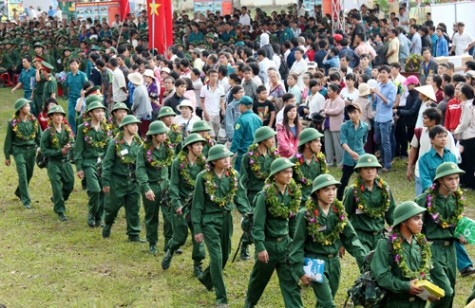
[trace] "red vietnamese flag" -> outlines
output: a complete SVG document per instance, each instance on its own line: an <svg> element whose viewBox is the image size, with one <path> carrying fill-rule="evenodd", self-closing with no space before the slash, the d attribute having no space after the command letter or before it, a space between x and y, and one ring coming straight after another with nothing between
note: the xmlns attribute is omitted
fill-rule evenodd
<svg viewBox="0 0 475 308"><path fill-rule="evenodd" d="M160 54L165 54L169 46L173 45L173 31L172 8L171 0L147 0L148 19L149 33L149 48L156 48Z"/></svg>
<svg viewBox="0 0 475 308"><path fill-rule="evenodd" d="M129 13L130 13L130 9L129 0L119 0L119 7L120 21L124 21Z"/></svg>

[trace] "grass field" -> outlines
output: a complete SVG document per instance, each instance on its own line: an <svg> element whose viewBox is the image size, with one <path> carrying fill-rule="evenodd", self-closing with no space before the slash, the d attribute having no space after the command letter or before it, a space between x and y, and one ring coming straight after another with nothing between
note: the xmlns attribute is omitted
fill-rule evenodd
<svg viewBox="0 0 475 308"><path fill-rule="evenodd" d="M214 293L208 292L192 275L191 245L189 239L184 248L184 255L175 255L170 269L164 272L161 268L162 251L155 257L148 253L148 244L137 244L129 243L125 234L125 222L123 210L119 215L117 223L113 226L111 239L103 240L100 229L91 229L86 225L87 209L87 195L80 187L80 182L76 181L74 192L66 205L69 222L60 223L49 200L51 190L45 169L36 169L31 183L32 209L26 211L13 193L17 182L15 166L5 167L3 154L0 166L0 286L0 303L11 307L202 307L214 305ZM224 271L230 307L239 307L243 305L253 261L229 263ZM414 198L414 185L405 180L405 164L396 160L395 171L385 175L398 202ZM343 306L347 290L352 284L358 272L354 259L348 253L343 260L341 283L336 299L338 307ZM7 120L12 116L14 100L21 94L11 95L10 89L0 89L0 137L2 150ZM260 301L260 307L284 307L275 274ZM456 292L456 307L462 307L471 290L475 279L458 277ZM315 306L315 299L311 288L303 288L304 306L309 307ZM233 254L241 235L239 218L236 212L233 242ZM467 216L475 217L472 206L475 194L470 191L467 195ZM330 172L339 178L341 170L332 168ZM475 249L468 245L468 252L474 257ZM161 234L158 247L163 247Z"/></svg>

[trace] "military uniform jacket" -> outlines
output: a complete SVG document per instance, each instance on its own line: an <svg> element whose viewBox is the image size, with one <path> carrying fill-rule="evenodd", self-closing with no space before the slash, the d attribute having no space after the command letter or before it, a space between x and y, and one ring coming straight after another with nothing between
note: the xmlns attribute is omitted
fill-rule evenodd
<svg viewBox="0 0 475 308"><path fill-rule="evenodd" d="M251 168L250 159L248 155L246 155L242 158L241 175L239 181L240 184L246 193L247 196L248 191L252 191L257 192L263 189L266 178L258 178L254 171ZM259 155L257 158L256 164L259 164L260 168L260 173L269 175L270 171L270 167L274 159L268 152L267 155ZM252 202L254 200L248 200Z"/></svg>
<svg viewBox="0 0 475 308"><path fill-rule="evenodd" d="M84 132L85 128L84 123L78 127L77 133L77 137L75 147L75 162L77 171L81 171L86 167L96 166L99 161L100 157L101 161L105 154L108 145L111 140L110 135L112 134L108 131L104 131L101 124L96 132L95 128L90 127L85 136Z"/></svg>
<svg viewBox="0 0 475 308"><path fill-rule="evenodd" d="M185 202L192 198L195 187L190 185L184 181L180 171L185 168L188 170L189 175L191 179L196 180L198 174L203 170L204 166L200 166L197 161L192 165L188 162L182 166L178 160L178 158L175 158L172 164L171 171L170 181L170 185L171 207L175 210L186 205Z"/></svg>
<svg viewBox="0 0 475 308"><path fill-rule="evenodd" d="M169 184L168 175L168 170L169 166L152 166L148 158L149 156L154 160L165 161L167 158L167 150L168 144L162 143L158 149L152 144L154 143L150 141L143 144L140 148L138 152L136 168L137 181L143 193L150 191L151 189L149 183L159 183L162 190L166 188Z"/></svg>
<svg viewBox="0 0 475 308"><path fill-rule="evenodd" d="M7 127L7 132L6 137L4 143L4 153L7 160L9 160L11 155L13 155L14 147L31 147L40 145L41 131L40 126L37 119L33 116L28 116L28 119L26 121L22 121L17 117L13 120L9 120ZM17 129L21 136L14 132L13 127L17 125Z"/></svg>
<svg viewBox="0 0 475 308"><path fill-rule="evenodd" d="M435 223L427 210L424 214L424 218L423 233L427 235L428 240L453 240L455 228L451 227L446 228L442 228L439 224ZM455 196L451 194L446 198L437 192L437 198L432 199L432 203L435 210L437 212L445 219L450 217L453 215L456 204L456 200ZM426 192L416 198L415 202L422 207L427 208L427 197L428 193Z"/></svg>
<svg viewBox="0 0 475 308"><path fill-rule="evenodd" d="M299 178L295 172L293 172L293 177L297 184L301 185L302 197L302 204L304 204L311 194L312 186L312 181L318 176L323 173L322 171L322 167L315 155L312 159L310 163L308 163L303 156L300 158L295 157L297 156L292 156L289 160L293 163L299 162L300 163L299 167L298 167L302 174L305 178L305 183L302 182L302 178Z"/></svg>
<svg viewBox="0 0 475 308"><path fill-rule="evenodd" d="M41 139L41 152L50 160L57 161L61 161L67 158L68 154L63 155L61 150L66 144L74 142L74 138L72 130L70 136L65 129L65 125L68 125L61 122L61 132L58 132L54 127L48 128L43 132Z"/></svg>

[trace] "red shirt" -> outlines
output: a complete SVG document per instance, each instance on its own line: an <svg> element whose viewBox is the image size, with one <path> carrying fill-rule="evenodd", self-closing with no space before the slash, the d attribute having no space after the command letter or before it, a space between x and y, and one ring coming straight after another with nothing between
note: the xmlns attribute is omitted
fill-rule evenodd
<svg viewBox="0 0 475 308"><path fill-rule="evenodd" d="M436 102L437 104L441 102L444 98L444 94L442 90L440 89L438 89L435 94L436 98Z"/></svg>
<svg viewBox="0 0 475 308"><path fill-rule="evenodd" d="M448 103L446 108L445 121L444 125L446 129L452 132L455 130L458 125L459 124L462 110L460 102L457 98L452 98Z"/></svg>

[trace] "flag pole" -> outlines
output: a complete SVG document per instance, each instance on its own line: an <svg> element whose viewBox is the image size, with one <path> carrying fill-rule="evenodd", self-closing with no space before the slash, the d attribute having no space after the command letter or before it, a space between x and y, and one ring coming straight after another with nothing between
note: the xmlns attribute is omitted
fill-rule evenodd
<svg viewBox="0 0 475 308"><path fill-rule="evenodd" d="M155 48L155 21L156 17L154 12L152 12L152 49ZM155 4L155 0L152 0L153 5L152 5L154 10L156 9Z"/></svg>
<svg viewBox="0 0 475 308"><path fill-rule="evenodd" d="M165 18L162 18L163 23L164 41L164 52L163 50L165 57L167 54L168 46L167 33L167 29L166 24L167 26L166 20L166 16L168 9L164 6L164 14L165 16L162 16ZM168 1L169 0L164 0L163 4L164 3L165 5L165 1L168 5Z"/></svg>

